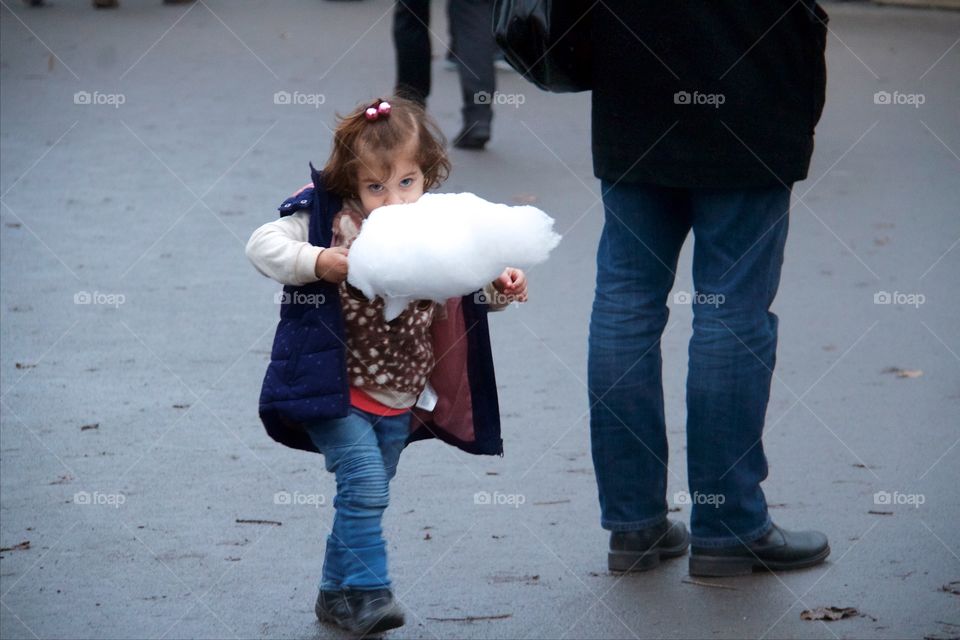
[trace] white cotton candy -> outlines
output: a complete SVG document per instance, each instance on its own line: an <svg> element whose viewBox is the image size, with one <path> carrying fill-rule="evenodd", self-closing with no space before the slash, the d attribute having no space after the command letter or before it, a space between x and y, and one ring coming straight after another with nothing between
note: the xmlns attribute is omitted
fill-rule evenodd
<svg viewBox="0 0 960 640"><path fill-rule="evenodd" d="M348 282L362 291L367 298L382 297L386 302L385 315L388 321L398 316L411 301L428 299L440 302L476 291L498 277L506 267L526 268L544 262L562 238L552 230L554 220L537 208L530 206L511 206L488 202L470 193L453 194L425 194L415 203L385 206L374 210L364 222L359 235L349 250Z"/></svg>

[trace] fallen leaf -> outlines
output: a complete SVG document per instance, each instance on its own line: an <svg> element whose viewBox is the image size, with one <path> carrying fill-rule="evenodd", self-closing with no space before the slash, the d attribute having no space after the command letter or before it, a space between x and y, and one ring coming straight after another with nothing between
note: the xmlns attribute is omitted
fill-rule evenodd
<svg viewBox="0 0 960 640"><path fill-rule="evenodd" d="M857 609L850 607L843 608L831 606L829 607L822 607L810 610L805 610L801 612L800 616L802 620L821 620L832 621L861 616Z"/></svg>
<svg viewBox="0 0 960 640"><path fill-rule="evenodd" d="M99 423L90 423L92 424L87 424L80 427L81 431L85 430L98 429L99 427Z"/></svg>
<svg viewBox="0 0 960 640"><path fill-rule="evenodd" d="M16 369L29 369L34 368L38 365L34 364L16 362L15 365Z"/></svg>
<svg viewBox="0 0 960 640"><path fill-rule="evenodd" d="M881 515L885 516L892 515L895 513L891 511L884 511L870 510L869 509L868 514L877 515Z"/></svg>
<svg viewBox="0 0 960 640"><path fill-rule="evenodd" d="M0 548L0 552L13 551L26 550L30 549L31 542L27 540L10 547L4 547Z"/></svg>
<svg viewBox="0 0 960 640"><path fill-rule="evenodd" d="M428 531L424 536L424 538L423 539L428 541L432 539L432 537L430 533Z"/></svg>
<svg viewBox="0 0 960 640"><path fill-rule="evenodd" d="M917 378L923 375L923 371L918 369L904 369L897 367L887 367L881 371L881 373L894 374L900 378Z"/></svg>
<svg viewBox="0 0 960 640"><path fill-rule="evenodd" d="M939 590L943 592L949 593L955 595L960 595L960 581L954 581L941 586Z"/></svg>

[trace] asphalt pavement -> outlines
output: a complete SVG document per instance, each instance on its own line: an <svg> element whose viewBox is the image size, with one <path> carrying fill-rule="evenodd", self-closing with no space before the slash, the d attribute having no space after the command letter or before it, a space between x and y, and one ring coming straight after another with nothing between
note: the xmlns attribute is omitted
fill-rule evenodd
<svg viewBox="0 0 960 640"><path fill-rule="evenodd" d="M276 284L257 274L242 253L245 241L327 156L335 113L390 91L394 71L390 2L224 2L166 6L158 0L123 0L120 10L95 11L83 0L53 0L40 9L5 0L0 11L0 315L0 635L4 638L324 638L341 636L316 622L313 605L335 487L319 456L281 447L267 437L255 408L277 318ZM764 485L774 519L786 528L819 528L830 536L833 553L825 565L793 573L692 581L682 558L640 575L610 575L589 450L586 337L602 211L589 157L589 95L548 95L511 73L499 72L493 138L485 153L452 152L453 174L443 188L508 203L534 203L555 217L564 240L547 263L530 271L531 300L491 319L506 455L474 458L437 442L417 442L403 454L385 521L393 580L409 621L395 638L955 638L960 636L960 420L960 156L960 13L831 3L828 96L809 179L796 185L785 267L775 310L780 316L780 341L765 441L771 475ZM683 397L691 310L676 297L663 344L673 516L687 519ZM449 137L459 129L458 84L437 55L430 107ZM857 615L836 621L803 620L800 612L823 607L854 608ZM673 292L691 291L689 240ZM447 33L442 3L433 3L436 50Z"/></svg>

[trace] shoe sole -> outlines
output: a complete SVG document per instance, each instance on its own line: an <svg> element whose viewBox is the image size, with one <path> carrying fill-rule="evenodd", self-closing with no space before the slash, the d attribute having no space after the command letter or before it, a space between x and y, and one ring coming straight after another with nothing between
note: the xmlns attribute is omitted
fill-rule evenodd
<svg viewBox="0 0 960 640"><path fill-rule="evenodd" d="M392 629L404 626L405 622L404 617L389 616L385 616L368 628L362 631L363 636L364 635L383 632Z"/></svg>
<svg viewBox="0 0 960 640"><path fill-rule="evenodd" d="M405 620L402 616L390 615L386 615L373 624L366 628L350 625L347 621L341 620L327 613L321 607L315 607L315 614L320 622L331 624L352 633L364 636L374 633L378 633L404 626Z"/></svg>
<svg viewBox="0 0 960 640"><path fill-rule="evenodd" d="M713 577L729 577L747 575L757 572L785 571L806 568L822 563L830 554L829 546L816 555L800 560L787 562L763 561L755 557L734 557L691 555L689 562L689 572L690 576Z"/></svg>
<svg viewBox="0 0 960 640"><path fill-rule="evenodd" d="M659 566L661 560L679 557L686 553L689 543L685 541L683 545L671 548L661 548L645 552L613 551L608 552L608 570L623 573L630 572L639 572L651 570Z"/></svg>
<svg viewBox="0 0 960 640"><path fill-rule="evenodd" d="M455 142L453 146L458 149L476 151L483 150L490 138L482 141L465 143L461 142Z"/></svg>

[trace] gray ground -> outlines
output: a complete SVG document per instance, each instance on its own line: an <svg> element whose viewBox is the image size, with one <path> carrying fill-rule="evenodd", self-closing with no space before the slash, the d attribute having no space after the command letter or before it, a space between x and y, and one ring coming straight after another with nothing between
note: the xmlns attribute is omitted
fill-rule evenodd
<svg viewBox="0 0 960 640"><path fill-rule="evenodd" d="M256 416L256 400L276 319L275 284L255 273L241 251L246 238L307 175L307 162L325 160L334 112L390 89L393 71L389 2L213 2L170 8L155 0L125 0L120 11L95 12L83 0L58 0L42 10L7 0L0 11L2 100L2 334L0 450L1 546L30 545L2 553L0 633L4 638L334 637L311 612L335 486L318 456L283 448L268 439ZM544 95L513 74L499 74L500 91L524 96L524 105L498 107L493 142L484 154L453 152L454 174L444 188L507 202L532 198L556 218L565 239L548 264L532 271L532 302L494 318L493 334L504 418L505 457L477 459L435 442L417 443L404 454L386 521L393 576L409 622L395 637L957 637L960 633L958 598L941 588L960 588L957 416L960 403L960 304L957 297L960 170L960 13L831 4L830 84L810 179L798 186L780 295L781 343L765 441L772 473L765 486L775 519L786 527L818 527L829 534L834 552L827 564L802 572L690 583L684 559L644 575L608 575L588 442L585 366L586 332L601 211L589 158L588 95ZM666 397L672 450L670 495L685 489L683 388L690 308L675 304L664 344ZM459 126L455 77L436 62L432 108L449 135ZM825 606L856 607L862 616L830 623L801 620L801 610ZM323 93L322 106L273 104L276 91ZM922 106L874 104L877 90L924 95ZM873 304L879 291L924 295L922 306ZM477 491L495 492L516 505L475 505ZM691 288L688 245L674 291ZM97 102L122 93L124 104L74 104L81 90ZM277 504L276 492L289 492L299 504ZM283 526L237 523L237 519L276 520ZM434 31L447 33L439 3Z"/></svg>

